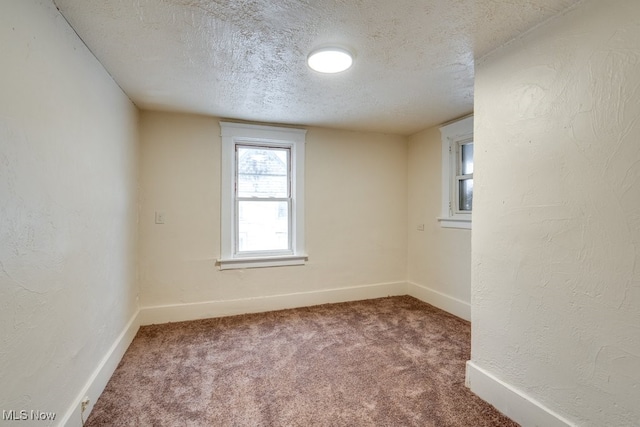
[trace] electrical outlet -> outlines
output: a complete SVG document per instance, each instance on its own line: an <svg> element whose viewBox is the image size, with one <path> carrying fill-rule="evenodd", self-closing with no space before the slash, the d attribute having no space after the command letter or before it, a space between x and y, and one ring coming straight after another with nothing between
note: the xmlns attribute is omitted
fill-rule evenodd
<svg viewBox="0 0 640 427"><path fill-rule="evenodd" d="M90 400L88 396L84 396L86 397L81 401L81 412L84 413L86 409L90 402Z"/></svg>

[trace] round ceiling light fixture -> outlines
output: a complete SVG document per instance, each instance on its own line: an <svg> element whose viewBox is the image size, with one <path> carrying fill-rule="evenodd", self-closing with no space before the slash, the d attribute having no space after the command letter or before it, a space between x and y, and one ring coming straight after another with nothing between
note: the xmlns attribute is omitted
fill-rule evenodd
<svg viewBox="0 0 640 427"><path fill-rule="evenodd" d="M307 59L307 62L310 68L321 73L338 73L347 70L353 63L353 55L347 50L340 47L325 47L314 50L310 53Z"/></svg>

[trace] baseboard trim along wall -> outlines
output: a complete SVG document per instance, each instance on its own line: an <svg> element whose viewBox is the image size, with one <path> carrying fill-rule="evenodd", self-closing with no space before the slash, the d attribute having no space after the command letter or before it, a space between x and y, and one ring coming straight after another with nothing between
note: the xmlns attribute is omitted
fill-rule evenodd
<svg viewBox="0 0 640 427"><path fill-rule="evenodd" d="M471 319L471 308L469 303L440 292L412 282L408 282L407 294L414 297L463 319L470 321Z"/></svg>
<svg viewBox="0 0 640 427"><path fill-rule="evenodd" d="M82 415L85 421L102 392L135 336L140 326L138 310L132 317L123 330L114 342L96 368L61 420L59 425L69 427L82 427ZM81 403L85 396L90 398L90 402L83 414L81 412Z"/></svg>
<svg viewBox="0 0 640 427"><path fill-rule="evenodd" d="M501 412L524 427L571 427L575 425L554 412L540 403L497 378L471 361L467 361L466 368L466 385L478 396L495 407Z"/></svg>
<svg viewBox="0 0 640 427"><path fill-rule="evenodd" d="M140 307L140 324L145 325L184 321L277 310L325 304L377 298L391 296L406 295L407 282L392 282L315 291L229 300L209 301L205 302L146 307Z"/></svg>

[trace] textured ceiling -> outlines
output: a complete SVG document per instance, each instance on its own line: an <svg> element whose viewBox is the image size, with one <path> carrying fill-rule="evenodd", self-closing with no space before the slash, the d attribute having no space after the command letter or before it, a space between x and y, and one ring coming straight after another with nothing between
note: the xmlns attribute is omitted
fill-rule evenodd
<svg viewBox="0 0 640 427"><path fill-rule="evenodd" d="M198 113L242 120L375 131L407 135L471 112L473 108L474 58L478 58L573 5L580 0L53 0L60 11L121 87L140 108ZM317 46L335 44L347 47L356 53L355 66L339 75L323 75L310 70L306 64L307 54Z"/></svg>

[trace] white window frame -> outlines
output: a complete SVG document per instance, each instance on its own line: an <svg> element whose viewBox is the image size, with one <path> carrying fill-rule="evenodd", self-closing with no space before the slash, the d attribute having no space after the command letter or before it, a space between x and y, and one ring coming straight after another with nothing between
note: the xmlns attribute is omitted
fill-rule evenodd
<svg viewBox="0 0 640 427"><path fill-rule="evenodd" d="M221 257L217 260L221 270L247 268L300 265L305 264L307 257L304 247L304 167L306 130L302 129L259 125L221 121L222 154L221 159ZM235 189L236 175L236 145L246 146L251 145L278 148L286 148L290 150L291 185L290 250L273 252L269 251L246 253L238 253L237 249L236 233L238 221Z"/></svg>
<svg viewBox="0 0 640 427"><path fill-rule="evenodd" d="M440 128L442 143L442 203L441 216L437 218L442 227L453 228L472 229L472 213L463 212L458 210L458 184L459 177L457 173L459 169L459 154L460 146L465 143L473 142L473 116L471 116L446 125Z"/></svg>

